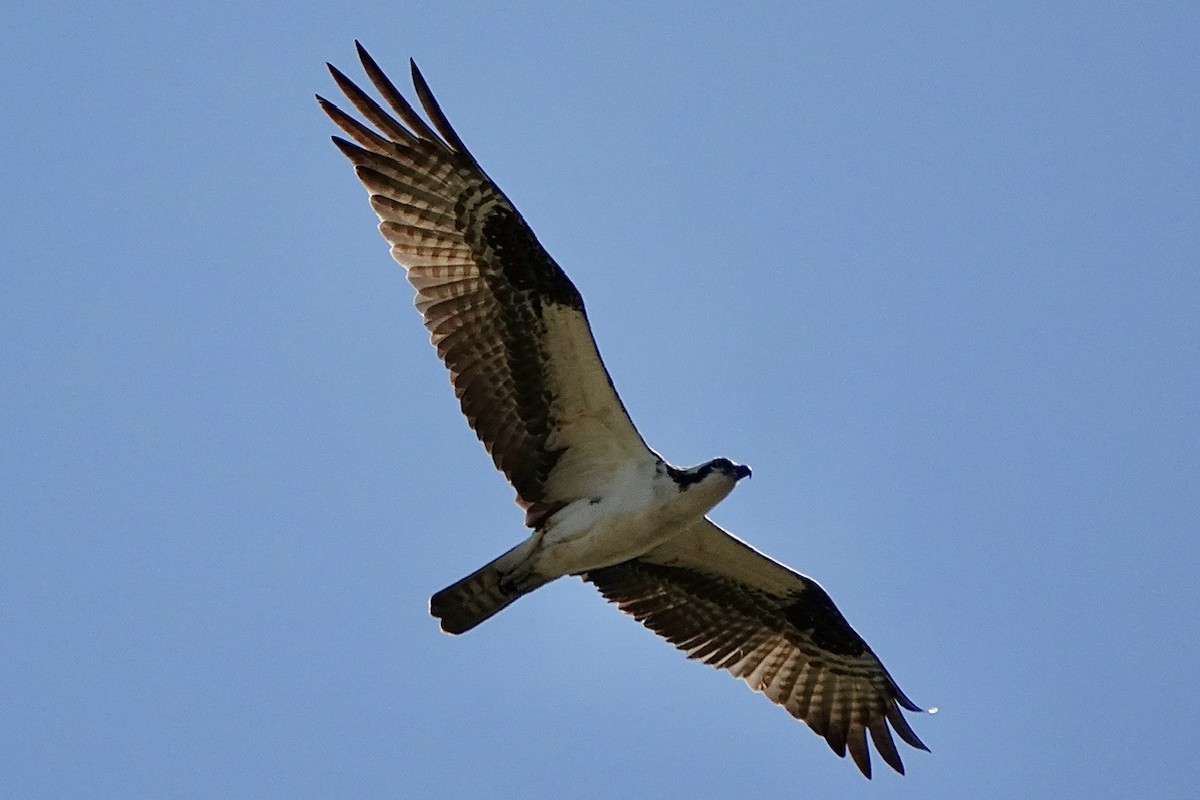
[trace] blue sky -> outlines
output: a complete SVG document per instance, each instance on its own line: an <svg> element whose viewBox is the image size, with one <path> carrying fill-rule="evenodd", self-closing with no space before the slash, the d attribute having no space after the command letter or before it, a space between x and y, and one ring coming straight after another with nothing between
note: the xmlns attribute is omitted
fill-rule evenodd
<svg viewBox="0 0 1200 800"><path fill-rule="evenodd" d="M1200 774L1196 533L1200 517L1200 11L1192 4L750 4L565 10L558 4L361 3L249 8L241 4L24 4L0 12L0 61L6 74L0 221L6 255L0 275L0 795L7 797L934 797L1193 797ZM524 536L511 492L467 428L369 208L311 95L335 93L324 60L355 74L352 40L359 37L403 86L408 56L416 58L460 133L579 286L616 385L650 444L685 466L722 454L756 469L713 517L766 552L820 580L912 698L941 712L913 720L933 754L905 752L909 775L864 780L804 727L726 675L689 662L574 579L542 589L464 637L444 636L426 612L427 597Z"/></svg>

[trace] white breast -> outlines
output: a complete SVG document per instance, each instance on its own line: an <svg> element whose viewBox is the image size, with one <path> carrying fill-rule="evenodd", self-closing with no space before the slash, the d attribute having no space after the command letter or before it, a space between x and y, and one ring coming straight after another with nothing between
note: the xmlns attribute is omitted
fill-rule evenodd
<svg viewBox="0 0 1200 800"><path fill-rule="evenodd" d="M580 499L570 504L550 518L532 558L535 572L548 578L580 573L622 562L643 555L685 530L698 520L731 491L736 482L733 478L715 472L684 490L653 462L642 462L618 471L602 495Z"/></svg>

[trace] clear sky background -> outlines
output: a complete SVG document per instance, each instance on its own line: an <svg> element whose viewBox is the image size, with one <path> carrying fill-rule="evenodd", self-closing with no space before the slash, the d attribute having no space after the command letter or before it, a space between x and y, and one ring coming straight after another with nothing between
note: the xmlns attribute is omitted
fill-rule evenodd
<svg viewBox="0 0 1200 800"><path fill-rule="evenodd" d="M5 112L0 117L0 797L285 798L1040 797L1194 798L1200 778L1197 589L1200 455L1200 9L1193 3L685 4L567 12L561 3L90 4L20 3L0 13ZM540 590L465 637L442 635L426 599L524 536L511 492L465 424L364 196L311 95L335 93L324 60L358 76L353 39L360 37L403 87L408 56L416 57L457 129L585 294L599 344L627 406L651 445L679 465L725 455L755 468L713 518L769 553L821 581L912 698L941 712L912 720L933 754L906 751L907 778L880 769L871 784L804 727L733 679L684 658L573 578Z"/></svg>

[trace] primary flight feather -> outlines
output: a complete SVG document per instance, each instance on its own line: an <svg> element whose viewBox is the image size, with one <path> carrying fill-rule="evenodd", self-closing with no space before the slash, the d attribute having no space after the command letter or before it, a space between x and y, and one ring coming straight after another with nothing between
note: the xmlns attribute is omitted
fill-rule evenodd
<svg viewBox="0 0 1200 800"><path fill-rule="evenodd" d="M721 457L687 470L670 465L645 444L616 393L593 340L581 295L500 189L486 175L447 120L418 69L412 64L413 85L428 122L412 107L360 44L357 50L367 75L390 112L330 64L338 88L374 130L321 97L318 102L349 138L333 137L368 191L383 234L417 292L416 302L470 425L515 489L531 534L524 542L431 598L430 609L447 633L464 633L527 593L564 575L576 575L595 585L608 600L692 657L730 672L807 724L841 757L848 751L864 775L871 776L868 736L887 765L904 773L891 731L914 748L926 749L900 710L918 711L818 584L764 555L712 523L704 516L751 470Z"/></svg>

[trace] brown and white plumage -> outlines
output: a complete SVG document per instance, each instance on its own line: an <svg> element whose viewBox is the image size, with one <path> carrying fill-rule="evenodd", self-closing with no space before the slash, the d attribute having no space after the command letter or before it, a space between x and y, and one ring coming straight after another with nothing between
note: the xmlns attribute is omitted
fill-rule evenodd
<svg viewBox="0 0 1200 800"><path fill-rule="evenodd" d="M889 723L910 746L927 749L904 719L900 708L921 711L899 688L864 640L853 630L818 583L765 556L704 518L683 534L638 559L587 573L584 577L595 585L607 599L693 658L730 672L807 724L841 757L848 750L865 776L872 773L866 739L868 733L885 762L902 774L904 769L889 730Z"/></svg>
<svg viewBox="0 0 1200 800"><path fill-rule="evenodd" d="M467 420L514 488L533 534L523 543L431 598L431 610L449 633L467 631L524 594L564 574L580 575L611 601L692 657L726 670L809 724L840 756L848 751L869 778L868 735L887 764L904 772L890 729L912 746L926 750L899 710L917 710L817 583L768 558L712 524L704 515L750 471L723 458L687 470L670 466L645 445L617 395L596 348L579 292L542 246L511 203L483 171L448 122L414 63L412 81L430 124L415 111L360 45L362 65L390 112L330 65L338 86L375 131L320 97L321 106L351 139L333 138L367 188L383 234L417 292L416 304L445 364Z"/></svg>
<svg viewBox="0 0 1200 800"><path fill-rule="evenodd" d="M444 116L415 65L412 72L417 94L437 131L424 122L360 45L359 53L370 80L404 123L400 124L331 64L331 73L352 104L387 137L381 137L322 98L319 102L354 142L335 137L334 141L353 163L379 217L381 231L418 293L416 302L440 357L446 363L465 417L516 490L533 527L576 487L547 487L553 469L574 442L588 440L592 461L600 461L598 447L614 462L642 453L646 448L615 393L593 341L579 292L540 244L517 211L476 162ZM546 353L550 342L570 352L571 364L557 362ZM570 405L598 412L582 419L562 412Z"/></svg>

